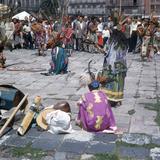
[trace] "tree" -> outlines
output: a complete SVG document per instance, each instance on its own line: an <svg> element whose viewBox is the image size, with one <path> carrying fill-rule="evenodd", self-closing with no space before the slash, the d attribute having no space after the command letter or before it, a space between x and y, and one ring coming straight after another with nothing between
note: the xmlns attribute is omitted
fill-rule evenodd
<svg viewBox="0 0 160 160"><path fill-rule="evenodd" d="M67 9L69 2L69 0L43 0L40 6L40 11L44 11L40 13L43 13L41 14L45 13L45 17L48 16L46 17L51 16L57 16L57 15L61 17L61 18L65 15L67 14Z"/></svg>
<svg viewBox="0 0 160 160"><path fill-rule="evenodd" d="M3 4L1 4L0 13L0 19L4 19L3 20L7 18L11 18L12 16L18 12L21 6L21 4L19 0L17 0L14 2L11 0L9 0L8 4L7 5Z"/></svg>
<svg viewBox="0 0 160 160"><path fill-rule="evenodd" d="M40 6L39 10L43 15L44 16L46 17L51 16L56 16L58 14L58 10L59 6L58 0L43 0Z"/></svg>

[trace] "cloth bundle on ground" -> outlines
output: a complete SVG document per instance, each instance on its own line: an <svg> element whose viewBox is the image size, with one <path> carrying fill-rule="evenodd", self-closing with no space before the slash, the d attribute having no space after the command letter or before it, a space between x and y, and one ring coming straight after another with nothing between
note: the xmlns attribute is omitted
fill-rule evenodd
<svg viewBox="0 0 160 160"><path fill-rule="evenodd" d="M47 130L52 133L72 133L73 131L71 124L71 112L69 104L66 102L63 102L59 103L55 104L57 105L53 105L49 107L47 107L43 110L41 111L36 120L39 127L40 127L45 130Z"/></svg>

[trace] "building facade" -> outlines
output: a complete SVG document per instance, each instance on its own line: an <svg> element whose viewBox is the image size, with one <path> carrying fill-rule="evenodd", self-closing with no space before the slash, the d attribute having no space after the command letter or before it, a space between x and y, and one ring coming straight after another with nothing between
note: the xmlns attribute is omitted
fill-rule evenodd
<svg viewBox="0 0 160 160"><path fill-rule="evenodd" d="M122 13L127 14L141 15L143 12L143 0L106 0L107 15L110 11L117 10L120 12L124 12Z"/></svg>
<svg viewBox="0 0 160 160"><path fill-rule="evenodd" d="M29 12L30 11L36 11L34 12L38 11L40 5L42 1L43 0L0 0L0 3L5 4L11 6L9 5L13 5L17 3L15 2L20 2L21 5L20 10L23 11L24 11L24 10Z"/></svg>
<svg viewBox="0 0 160 160"><path fill-rule="evenodd" d="M68 10L68 14L71 15L77 14L90 15L104 15L106 11L106 0L70 0Z"/></svg>
<svg viewBox="0 0 160 160"><path fill-rule="evenodd" d="M70 0L69 6L68 9L68 14L72 15L74 14L78 14L80 13L84 15L109 15L110 12L114 10L118 10L119 12L123 12L124 14L133 15L137 15L142 16L149 15L153 12L160 15L160 0Z"/></svg>
<svg viewBox="0 0 160 160"><path fill-rule="evenodd" d="M151 0L151 5L150 9L153 14L158 15L160 16L160 0Z"/></svg>
<svg viewBox="0 0 160 160"><path fill-rule="evenodd" d="M37 12L42 1L43 0L20 0L21 4L21 10L29 11L33 11Z"/></svg>
<svg viewBox="0 0 160 160"><path fill-rule="evenodd" d="M69 5L67 6L68 14L71 15L79 14L88 15L102 15L104 16L109 15L110 12L116 9L117 10L120 12L124 12L125 14L138 15L152 15L150 14L160 15L160 0L62 0L62 2L67 1L69 1ZM14 3L19 2L21 3L21 7L20 10L30 11L34 11L34 12L38 11L40 5L42 1L43 0L0 0L0 3L9 5L12 4L16 4Z"/></svg>
<svg viewBox="0 0 160 160"><path fill-rule="evenodd" d="M115 10L119 10L121 13L121 11L125 13L126 14L143 14L145 9L144 8L144 0L70 0L69 8L68 13L70 14L74 14L81 13L85 15L108 15L111 11Z"/></svg>

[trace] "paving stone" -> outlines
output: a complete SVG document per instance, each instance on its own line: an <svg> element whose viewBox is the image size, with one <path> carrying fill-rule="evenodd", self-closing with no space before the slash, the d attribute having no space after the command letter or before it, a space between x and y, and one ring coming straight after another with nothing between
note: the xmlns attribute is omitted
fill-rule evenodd
<svg viewBox="0 0 160 160"><path fill-rule="evenodd" d="M74 141L87 142L93 140L94 134L92 133L81 130L79 132L79 130L72 133L68 134L67 134L64 136L64 140L70 140Z"/></svg>
<svg viewBox="0 0 160 160"><path fill-rule="evenodd" d="M156 135L158 136L152 136L152 143L160 146L160 136Z"/></svg>
<svg viewBox="0 0 160 160"><path fill-rule="evenodd" d="M77 141L67 140L66 142L66 139L58 149L58 152L68 152L80 154L84 153L86 149L86 147L88 143L89 142L81 142Z"/></svg>
<svg viewBox="0 0 160 160"><path fill-rule="evenodd" d="M121 157L126 157L135 158L136 160L139 159L145 159L149 157L149 149L144 148L140 147L121 147L120 146L119 151Z"/></svg>
<svg viewBox="0 0 160 160"><path fill-rule="evenodd" d="M125 124L124 123L129 125L130 121L130 115L128 113L129 109L129 107L127 111L126 109L126 112L123 114L124 113L120 114L122 113L118 113L115 111L114 113L115 119L117 123L117 124L121 123Z"/></svg>
<svg viewBox="0 0 160 160"><path fill-rule="evenodd" d="M69 160L80 160L81 155L76 153L66 153L66 159Z"/></svg>
<svg viewBox="0 0 160 160"><path fill-rule="evenodd" d="M90 143L86 150L85 149L85 153L90 154L105 153L110 153L111 154L115 152L116 146L114 143L111 143L107 144L109 143L105 144L107 143L98 142L94 141L95 142L90 142Z"/></svg>
<svg viewBox="0 0 160 160"><path fill-rule="evenodd" d="M64 137L64 134L53 134L49 132L43 131L45 132L41 132L43 133L39 136L39 139L45 138L48 139L50 139L53 143L55 139L57 142L57 140L62 141Z"/></svg>
<svg viewBox="0 0 160 160"><path fill-rule="evenodd" d="M60 146L61 141L58 139L54 139L40 138L41 139L36 139L32 145L32 147L37 149L41 149L45 151L51 151L49 150L54 151L57 147L58 149L59 144Z"/></svg>
<svg viewBox="0 0 160 160"><path fill-rule="evenodd" d="M82 156L81 154L81 159L79 160L87 160L95 158L94 157L94 155L90 154L83 154Z"/></svg>
<svg viewBox="0 0 160 160"><path fill-rule="evenodd" d="M144 145L148 144L152 141L151 140L150 136L139 134L129 134L125 133L124 135L123 133L122 140L121 138L122 142L124 142L129 144Z"/></svg>
<svg viewBox="0 0 160 160"><path fill-rule="evenodd" d="M69 100L69 97L71 97L67 95L63 95L57 94L59 95L53 95L52 97L53 99L62 100L60 101L65 100Z"/></svg>
<svg viewBox="0 0 160 160"><path fill-rule="evenodd" d="M7 158L2 157L2 159L0 156L0 160L31 160L28 158L17 158L13 157Z"/></svg>
<svg viewBox="0 0 160 160"><path fill-rule="evenodd" d="M148 118L146 117L152 117L152 121L154 121L155 118L157 113L155 112L157 111L153 111L146 108L143 108L143 105L141 108L141 105L139 106L136 105L135 108L136 112L134 116L135 119L144 121L144 117Z"/></svg>
<svg viewBox="0 0 160 160"><path fill-rule="evenodd" d="M157 148L152 148L150 151L150 156L152 159L153 160L160 160L160 148L156 147Z"/></svg>
<svg viewBox="0 0 160 160"><path fill-rule="evenodd" d="M77 90L76 88L64 88L60 90L59 90L58 94L61 96L62 95L73 96L74 94Z"/></svg>
<svg viewBox="0 0 160 160"><path fill-rule="evenodd" d="M157 102L157 100L155 99L148 99L144 98L140 98L138 99L137 99L136 103L138 106L142 104L142 105L146 105L151 103L152 104L158 103Z"/></svg>
<svg viewBox="0 0 160 160"><path fill-rule="evenodd" d="M95 135L93 141L98 141L106 143L111 143L112 141L112 143L116 141L117 139L117 135L111 134L99 133L95 133Z"/></svg>
<svg viewBox="0 0 160 160"><path fill-rule="evenodd" d="M31 128L26 132L25 136L28 137L37 138L43 133L39 131L38 132L37 128Z"/></svg>
<svg viewBox="0 0 160 160"><path fill-rule="evenodd" d="M157 117L155 116L151 117L145 116L144 117L144 125L147 126L157 126L157 123L153 120Z"/></svg>
<svg viewBox="0 0 160 160"><path fill-rule="evenodd" d="M1 137L0 141L0 145L2 145L4 143L6 143L4 142L12 136L9 135L3 135L5 136Z"/></svg>
<svg viewBox="0 0 160 160"><path fill-rule="evenodd" d="M140 124L137 125L138 122L134 123L136 124L131 124L130 129L130 131L128 132L133 133L141 133L139 134L143 133L141 134L155 135L159 135L160 133L159 126L145 126L145 125L140 123Z"/></svg>
<svg viewBox="0 0 160 160"><path fill-rule="evenodd" d="M50 156L46 156L42 158L40 159L42 160L55 160L54 157ZM65 160L65 159L64 158L64 160Z"/></svg>
<svg viewBox="0 0 160 160"><path fill-rule="evenodd" d="M54 156L54 160L66 160L66 152L56 152Z"/></svg>
<svg viewBox="0 0 160 160"><path fill-rule="evenodd" d="M79 95L74 95L70 97L70 100L74 101L78 101L79 100L81 96Z"/></svg>
<svg viewBox="0 0 160 160"><path fill-rule="evenodd" d="M33 138L30 138L22 137L14 135L15 136L12 136L5 141L5 145L8 146L21 147L25 147L27 145L32 143L33 142Z"/></svg>
<svg viewBox="0 0 160 160"><path fill-rule="evenodd" d="M123 132L124 133L128 133L129 131L129 124L124 122L125 123L121 123L117 122L118 129L119 127Z"/></svg>

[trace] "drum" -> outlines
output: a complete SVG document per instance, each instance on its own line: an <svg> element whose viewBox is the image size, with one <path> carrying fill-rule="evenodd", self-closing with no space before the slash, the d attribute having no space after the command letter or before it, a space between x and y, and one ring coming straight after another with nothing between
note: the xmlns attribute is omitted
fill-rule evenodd
<svg viewBox="0 0 160 160"><path fill-rule="evenodd" d="M0 109L9 110L12 108L17 106L23 98L24 96L24 95L21 91L14 87L10 85L0 85ZM28 103L28 101L27 99L23 105L22 104L21 110L25 108Z"/></svg>

